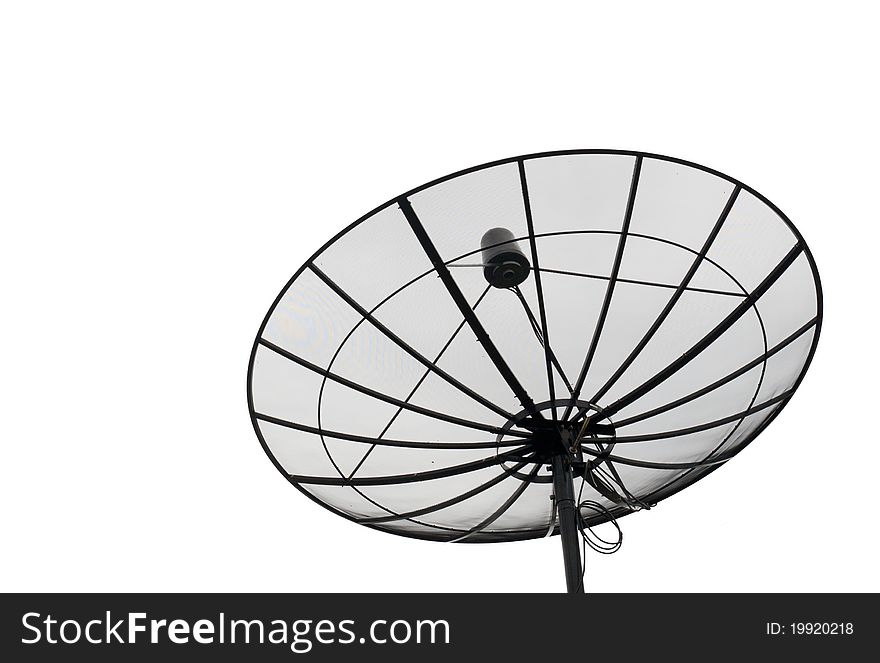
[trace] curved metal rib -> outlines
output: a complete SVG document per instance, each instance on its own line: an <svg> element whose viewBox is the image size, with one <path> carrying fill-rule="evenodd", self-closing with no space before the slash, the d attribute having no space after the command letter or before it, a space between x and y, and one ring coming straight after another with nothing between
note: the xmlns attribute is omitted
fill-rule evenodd
<svg viewBox="0 0 880 663"><path fill-rule="evenodd" d="M522 459L523 453L531 449L527 446L523 446L516 449L500 454L474 461L436 470L408 474L371 477L360 477L348 479L340 477L324 477L288 474L289 478L296 483L337 486L368 486L401 484L450 477L475 471L496 465L508 460L515 460Z"/></svg>
<svg viewBox="0 0 880 663"><path fill-rule="evenodd" d="M324 429L282 419L261 413L255 412L254 417L259 420L276 425L316 435L349 441L387 447L430 449L492 449L502 447L514 447L522 444L522 439L511 441L458 442L432 442L383 439Z"/></svg>
<svg viewBox="0 0 880 663"><path fill-rule="evenodd" d="M387 395L328 371L262 338L257 342L282 356L310 370L338 383L377 399L420 414L466 427L497 434L504 432L505 434L522 437L529 437L529 433L521 433L517 431L504 431L500 427L464 419L412 404Z"/></svg>
<svg viewBox="0 0 880 663"><path fill-rule="evenodd" d="M619 429L626 426L652 417L678 407L717 389L748 372L786 347L796 340L807 331L816 325L819 317L814 318L766 352L762 354L728 375L702 388L671 402L634 416L615 422L615 428Z"/></svg>
<svg viewBox="0 0 880 663"><path fill-rule="evenodd" d="M740 412L714 421L682 429L647 434L617 437L613 439L615 444L645 442L682 436L707 430L742 419L774 405L788 398L793 394L795 390L789 390Z"/></svg>
<svg viewBox="0 0 880 663"><path fill-rule="evenodd" d="M562 417L563 420L567 420L579 396L595 354L607 316L619 272L635 202L642 162L642 156L637 156L635 160L629 194L612 270L606 289L603 302L585 359L575 384L573 393Z"/></svg>
<svg viewBox="0 0 880 663"><path fill-rule="evenodd" d="M523 481L512 494L498 509L485 519L461 536L451 540L450 542L461 542L471 536L480 532L497 520L502 515L507 511L531 484L530 479L534 477L540 469L540 465L535 465L528 475L529 481Z"/></svg>
<svg viewBox="0 0 880 663"><path fill-rule="evenodd" d="M394 516L384 516L367 518L358 520L359 523L368 524L390 522L401 519L407 519L417 517L429 513L435 512L460 503L487 490L510 476L507 472L502 472L501 474L486 482L472 489L445 501ZM516 472L529 463L529 461L521 461L511 469Z"/></svg>
<svg viewBox="0 0 880 663"><path fill-rule="evenodd" d="M552 353L549 339L545 305L536 241L524 162L519 159L518 167L527 226L534 278L537 293L541 332L545 357L549 397L552 403L552 414L554 422L558 418L556 405L555 384L553 376L553 363L555 358ZM525 302L524 297L520 298Z"/></svg>
<svg viewBox="0 0 880 663"><path fill-rule="evenodd" d="M607 455L584 447L583 452L591 456L600 457L620 464L649 469L670 470L687 470L724 463L739 451L738 449L720 455L710 460L687 462L659 462L649 461L624 457L613 454Z"/></svg>

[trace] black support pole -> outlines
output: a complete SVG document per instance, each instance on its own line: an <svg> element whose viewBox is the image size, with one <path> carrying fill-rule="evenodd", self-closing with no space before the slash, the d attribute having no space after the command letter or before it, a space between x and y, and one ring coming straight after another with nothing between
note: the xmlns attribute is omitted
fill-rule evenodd
<svg viewBox="0 0 880 663"><path fill-rule="evenodd" d="M583 578L580 556L580 544L579 539L580 533L578 520L579 516L574 494L574 486L570 462L565 454L555 454L551 460L554 490L564 562L567 589L567 593L584 593Z"/></svg>

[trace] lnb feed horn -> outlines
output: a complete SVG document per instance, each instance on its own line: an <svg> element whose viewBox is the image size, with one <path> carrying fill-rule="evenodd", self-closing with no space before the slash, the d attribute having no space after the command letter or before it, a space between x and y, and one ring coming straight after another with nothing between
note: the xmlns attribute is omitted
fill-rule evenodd
<svg viewBox="0 0 880 663"><path fill-rule="evenodd" d="M517 286L526 280L531 269L530 262L520 248L513 234L508 228L496 227L485 232L481 239L482 259L484 270L484 276L489 284L497 288L508 288Z"/></svg>

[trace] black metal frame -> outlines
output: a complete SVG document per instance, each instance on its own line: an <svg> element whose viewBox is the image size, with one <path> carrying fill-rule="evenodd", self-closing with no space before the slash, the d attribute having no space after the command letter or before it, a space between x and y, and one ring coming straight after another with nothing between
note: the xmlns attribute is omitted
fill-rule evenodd
<svg viewBox="0 0 880 663"><path fill-rule="evenodd" d="M805 254L816 285L816 316L788 337L760 355L734 372L674 402L617 422L619 428L679 406L723 385L759 365L811 329L815 329L805 362L791 389L763 403L755 404L753 400L749 409L724 419L688 429L666 432L665 436L681 435L688 431L716 426L766 408L774 408L763 422L733 449L697 463L657 463L641 461L610 453L599 454L586 448L586 454L603 456L603 461L662 469L687 469L684 475L680 475L644 499L654 503L671 495L709 473L745 447L777 416L801 382L813 358L821 329L823 305L821 283L813 257L796 227L771 201L750 187L718 171L684 160L650 153L621 150L565 150L524 155L487 163L450 174L411 190L374 209L337 234L314 254L292 277L278 295L263 320L251 352L247 377L248 404L253 426L264 451L279 471L309 498L337 514L370 527L404 536L442 540L471 541L484 541L532 538L544 535L546 528L523 529L504 533L483 532L521 493L530 484L524 481L505 504L476 528L465 531L435 526L439 534L412 533L382 526L397 519L410 519L459 502L500 482L508 475L504 473L478 487L438 504L399 514L378 505L390 514L386 517L356 518L318 499L300 484L317 478L288 475L270 450L263 436L259 422L290 427L308 433L356 442L371 444L370 451L377 446L386 446L447 448L441 444L399 440L373 439L342 432L324 430L320 425L316 428L282 420L256 411L253 400L253 372L256 355L261 345L323 376L324 380L330 379L384 401L415 412L479 430L494 433L500 428L470 421L410 404L408 399L401 401L356 384L289 353L262 338L266 325L285 292L305 269L311 269L331 288L358 311L364 321L371 323L427 368L426 374L432 372L500 415L505 411L465 386L437 366L437 362L424 357L376 320L371 311L367 311L345 293L317 268L315 261L323 251L347 232L375 214L393 205L399 205L434 267L402 286L383 301L427 274L436 273L441 279L463 315L462 326L466 323L484 346L486 351L523 406L537 419L541 418L540 412L492 343L474 312L476 304L472 306L464 298L448 269L464 255L444 262L437 252L409 202L410 197L435 185L466 174L500 165L516 163L519 170L529 235L521 238L529 241L538 295L538 309L542 331L547 339L547 325L540 282L541 272L562 274L561 270L542 269L538 260L536 238L566 233L535 233L532 224L525 165L528 160L547 157L584 154L599 154L632 156L635 160L633 177L624 225L622 229L615 263L618 267L628 232L628 224L635 198L641 164L644 159L654 159L678 164L712 174L734 185L734 191L710 238L698 255L684 280L676 285L643 282L639 284L675 288L674 301L686 290L701 290L689 286L690 278L702 260L710 261L706 255L713 239L740 192L745 190L771 208L791 230L798 242L761 285L750 293L740 293L717 291L713 294L741 297L742 301L726 319L681 358L668 366L659 374L606 408L609 417L648 391L678 370L710 344L755 304L758 299L801 253ZM510 446L514 449L494 457L517 461L519 470L531 463L535 473L539 466L536 460L529 457L529 431L509 431L511 435L525 439L503 441L501 446ZM569 463L566 484L566 457L557 454L550 459L553 466L554 494L558 497L573 488ZM340 482L330 484L351 486L383 484L383 478L369 477L358 479L341 473ZM570 272L572 276L607 279L609 283L603 309L607 309L618 276L615 269L610 277ZM560 525L554 528L562 533L565 560L571 559L571 526L562 527L562 511L560 507ZM665 310L626 361L631 362L669 312ZM573 504L575 526L605 522L603 517L582 518ZM448 476L482 463L494 464L485 459L439 471ZM496 442L469 442L470 447L455 443L455 448L497 448ZM553 390L551 352L548 341L545 350L549 385ZM567 580L570 567L580 573L580 563L575 530L575 556L577 567L567 562ZM616 443L635 442L639 436L617 437ZM615 374L600 391L599 396L605 393L619 375ZM613 515L619 517L628 513L629 509L612 509ZM640 236L676 245L668 240L632 233L631 236ZM591 347L597 343L602 324L595 331ZM572 523L571 512L566 506L565 523ZM577 393L583 383L583 369L578 380ZM589 352L583 365L589 368ZM553 421L557 421L557 412L553 408ZM577 394L572 394L571 404L577 399ZM395 481L402 477L384 477ZM580 232L614 232L610 231L575 231ZM478 254L478 249L465 255ZM567 408L564 420L570 415Z"/></svg>
<svg viewBox="0 0 880 663"><path fill-rule="evenodd" d="M531 263L535 280L539 309L540 327L543 340L550 401L554 403L551 409L554 423L559 419L556 406L555 383L553 376L554 358L552 353L548 329L540 265L537 248L527 181L524 162L518 159L517 163L527 228L529 235L529 244L531 256ZM522 298L523 303L527 306L525 298ZM564 376L560 367L559 372Z"/></svg>

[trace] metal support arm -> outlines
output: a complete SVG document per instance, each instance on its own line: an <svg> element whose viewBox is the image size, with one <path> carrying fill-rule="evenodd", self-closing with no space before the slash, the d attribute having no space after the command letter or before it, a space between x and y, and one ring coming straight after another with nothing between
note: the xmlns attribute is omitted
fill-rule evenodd
<svg viewBox="0 0 880 663"><path fill-rule="evenodd" d="M578 508L575 502L574 487L570 461L566 454L556 454L551 458L554 492L563 552L567 590L568 593L584 593L583 576L580 555L580 546L579 541L580 533Z"/></svg>

